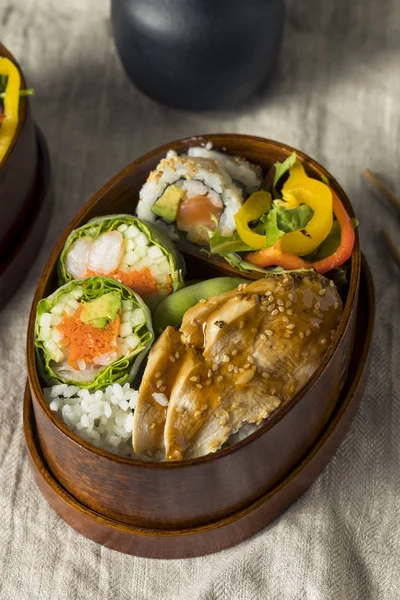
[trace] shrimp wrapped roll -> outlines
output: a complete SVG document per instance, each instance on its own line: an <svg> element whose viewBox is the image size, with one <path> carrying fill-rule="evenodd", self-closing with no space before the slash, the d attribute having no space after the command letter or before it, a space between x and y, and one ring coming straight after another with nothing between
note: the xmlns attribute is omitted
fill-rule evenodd
<svg viewBox="0 0 400 600"><path fill-rule="evenodd" d="M132 216L123 214L106 216L91 220L85 225L73 231L68 238L60 257L59 266L60 283L95 275L105 275L113 278L132 289L142 297L152 309L165 297L183 286L182 272L184 268L184 260L166 234L153 224L147 224Z"/></svg>
<svg viewBox="0 0 400 600"><path fill-rule="evenodd" d="M239 209L243 201L242 192L235 184L229 174L219 166L217 162L208 158L200 157L178 156L173 154L161 160L155 170L151 172L140 192L140 198L137 208L138 218L153 222L160 218L167 223L174 223L178 230L187 233L187 239L195 244L204 245L208 243L207 229L215 230L217 221L222 235L231 235L235 230L235 223L234 216Z"/></svg>
<svg viewBox="0 0 400 600"><path fill-rule="evenodd" d="M135 375L153 340L153 333L149 309L138 295L113 279L96 276L70 282L58 289L47 298L40 300L37 306L36 333L36 342L39 366L42 376L48 383L57 382L75 384L88 389L98 389L113 383L130 382Z"/></svg>

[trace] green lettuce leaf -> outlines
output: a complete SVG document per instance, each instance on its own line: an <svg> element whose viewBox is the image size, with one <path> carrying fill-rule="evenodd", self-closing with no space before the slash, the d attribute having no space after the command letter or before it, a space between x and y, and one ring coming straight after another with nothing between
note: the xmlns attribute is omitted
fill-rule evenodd
<svg viewBox="0 0 400 600"><path fill-rule="evenodd" d="M274 198L280 198L281 196L277 189L278 184L283 176L286 174L295 163L297 159L296 152L293 152L287 159L282 162L276 162L274 165L275 169L275 173L272 188Z"/></svg>
<svg viewBox="0 0 400 600"><path fill-rule="evenodd" d="M257 266L243 259L237 253L232 253L224 256L225 260L232 266L243 272L253 271L261 273L266 277L282 273L291 273L310 272L314 272L314 269L305 269L287 270L279 266L275 267L269 267L266 269Z"/></svg>
<svg viewBox="0 0 400 600"><path fill-rule="evenodd" d="M265 215L261 219L265 225L266 245L268 247L273 245L286 233L299 230L305 227L314 214L311 208L307 205L303 204L296 208L292 209L287 209L283 206L279 204L274 204L272 209Z"/></svg>
<svg viewBox="0 0 400 600"><path fill-rule="evenodd" d="M174 292L184 286L183 277L185 270L185 266L183 258L165 232L154 224L141 221L137 218L127 214L120 214L118 215L109 215L93 219L86 224L72 231L67 240L61 253L58 266L59 282L60 285L72 280L71 276L66 270L66 257L69 250L73 243L78 239L82 237L88 237L96 239L102 234L117 229L120 224L135 225L149 239L150 243L158 246L169 261L171 274L171 284Z"/></svg>
<svg viewBox="0 0 400 600"><path fill-rule="evenodd" d="M121 384L132 381L139 368L140 364L148 352L154 338L150 312L148 308L141 298L131 290L113 279L99 276L95 276L78 280L74 280L57 289L54 293L38 302L35 327L36 337L35 343L37 352L37 359L39 372L48 385L52 385L56 382L65 383L92 390L101 389L113 383ZM92 381L87 382L66 380L53 370L53 361L49 352L44 345L44 341L40 337L40 330L39 321L42 314L49 312L58 303L60 296L80 286L84 288L84 292L80 302L89 302L109 292L119 292L122 301L132 302L133 308L142 310L145 322L135 327L134 332L141 341L137 347L125 356L119 358L109 365L99 370Z"/></svg>

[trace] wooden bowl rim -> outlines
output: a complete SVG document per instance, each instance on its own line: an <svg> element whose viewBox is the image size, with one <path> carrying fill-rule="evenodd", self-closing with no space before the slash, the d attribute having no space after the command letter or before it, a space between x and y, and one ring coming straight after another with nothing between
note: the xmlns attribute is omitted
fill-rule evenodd
<svg viewBox="0 0 400 600"><path fill-rule="evenodd" d="M2 161L0 161L0 176L8 160L10 159L20 134L22 128L27 118L27 97L23 96L19 98L19 112L17 128L13 138L6 152ZM21 79L21 89L25 89L27 84L23 73L19 64L11 53L7 49L5 46L0 43L0 56L7 58L13 62L19 71Z"/></svg>
<svg viewBox="0 0 400 600"><path fill-rule="evenodd" d="M252 443L271 429L307 394L325 371L343 337L348 326L359 284L361 264L361 257L358 230L355 231L355 244L351 259L351 273L347 297L341 319L337 331L317 369L304 387L286 404L272 415L263 426L250 435L230 446L201 457L169 462L153 462L116 455L94 446L70 430L51 410L41 388L36 367L34 337L37 302L43 297L44 284L59 256L69 233L83 222L87 214L101 198L123 179L142 164L157 155L172 149L181 151L190 144L211 141L214 147L221 148L230 140L238 139L249 143L258 142L272 146L284 152L295 152L306 166L310 166L328 178L331 185L339 195L350 215L354 217L354 211L346 194L334 177L321 165L306 154L289 145L265 138L243 134L203 134L175 140L152 150L133 161L104 184L84 205L70 222L57 242L41 274L32 303L29 317L27 341L27 357L28 379L31 391L38 401L41 408L53 424L68 440L87 452L119 464L125 464L146 469L162 469L184 468L222 459L247 445Z"/></svg>

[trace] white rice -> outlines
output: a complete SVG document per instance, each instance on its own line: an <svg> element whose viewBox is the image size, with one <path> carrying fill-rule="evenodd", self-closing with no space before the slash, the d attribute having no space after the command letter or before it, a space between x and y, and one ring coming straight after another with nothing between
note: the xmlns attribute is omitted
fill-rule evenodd
<svg viewBox="0 0 400 600"><path fill-rule="evenodd" d="M122 386L118 384L109 385L105 389L93 392L66 384L60 384L43 390L46 399L49 403L50 407L65 424L76 434L97 447L115 454L122 456L134 457L132 441L133 411L137 402L138 392L127 383Z"/></svg>
<svg viewBox="0 0 400 600"><path fill-rule="evenodd" d="M223 170L225 170L235 182L238 182L244 186L248 194L260 189L262 182L262 171L261 167L252 163L241 157L231 155L221 152L213 150L207 145L204 147L199 146L189 148L188 153L189 156L198 158L199 157L210 159L217 162Z"/></svg>

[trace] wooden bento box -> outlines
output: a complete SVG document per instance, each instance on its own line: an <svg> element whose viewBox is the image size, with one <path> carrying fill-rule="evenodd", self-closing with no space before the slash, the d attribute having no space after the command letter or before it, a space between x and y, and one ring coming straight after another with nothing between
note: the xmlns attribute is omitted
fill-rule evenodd
<svg viewBox="0 0 400 600"><path fill-rule="evenodd" d="M223 524L278 488L312 452L328 427L348 385L348 376L355 340L362 261L357 232L348 279L348 289L338 330L317 370L304 388L290 401L270 417L260 429L242 441L204 457L169 463L146 462L116 456L96 448L74 434L53 413L43 395L35 360L34 346L35 332L35 308L40 299L50 294L57 286L57 260L69 233L94 217L116 213L133 213L140 189L150 172L170 148L180 152L201 141L211 141L216 148L225 148L229 153L242 156L268 170L275 161L284 159L292 153L292 148L274 141L243 135L209 135L169 143L139 158L114 177L90 199L68 226L53 251L44 269L36 290L29 321L27 351L29 389L33 405L33 414L30 408L30 397L27 391L25 433L35 447L34 454L41 457L42 467L36 466L39 480L47 472L47 483L38 483L57 512L84 534L111 547L135 554L160 557L189 556L213 551L233 544L260 529L277 514L276 508L260 518L256 528L237 521L233 532L225 537ZM346 194L330 173L308 156L296 150L308 173L319 180L324 175L352 217L353 211ZM202 259L185 255L189 278L231 273L220 264L210 264L206 256ZM373 314L372 284L364 284L371 308L367 316L369 336L363 347L368 351ZM61 509L63 493L82 509L72 517L70 508ZM107 520L121 528L121 535L105 534ZM290 497L292 502L316 476L316 472ZM197 546L195 536L200 532L213 532L208 543L207 534ZM354 375L360 395L363 364L356 367L362 370ZM61 491L56 502L51 500L58 485ZM319 461L321 470L332 451ZM281 511L289 503L287 498L281 505ZM52 491L48 489L50 480L55 482Z"/></svg>
<svg viewBox="0 0 400 600"><path fill-rule="evenodd" d="M43 239L43 235L50 215L50 198L48 192L50 173L50 163L45 140L35 124L31 110L29 98L21 95L18 106L18 119L16 129L0 162L0 193L2 212L0 224L0 307L2 307L26 274L26 270L32 263L32 256ZM5 57L15 66L20 78L20 90L26 90L26 80L20 67L8 50L0 43L0 58Z"/></svg>

